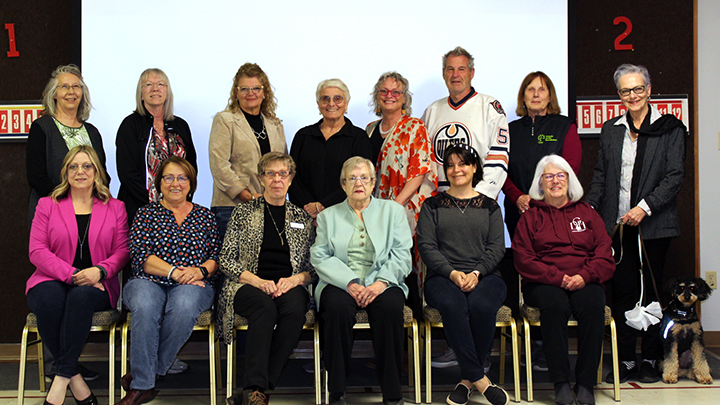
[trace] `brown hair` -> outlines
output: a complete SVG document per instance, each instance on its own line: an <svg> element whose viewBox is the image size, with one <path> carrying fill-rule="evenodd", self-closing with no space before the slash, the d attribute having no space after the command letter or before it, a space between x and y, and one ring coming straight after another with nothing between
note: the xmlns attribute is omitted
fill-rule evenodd
<svg viewBox="0 0 720 405"><path fill-rule="evenodd" d="M532 81L539 77L540 79L549 91L550 99L547 108L547 115L556 115L561 113L561 111L557 97L555 88L550 78L542 71L536 71L528 74L523 81L518 92L517 100L516 115L520 117L528 115L527 109L524 102L525 91Z"/></svg>
<svg viewBox="0 0 720 405"><path fill-rule="evenodd" d="M161 190L162 179L165 168L172 163L179 165L184 170L190 181L190 189L188 195L186 196L186 200L191 201L197 186L197 174L193 166L185 159L178 156L171 156L162 162L158 169L157 173L154 179L154 185L157 191Z"/></svg>
<svg viewBox="0 0 720 405"><path fill-rule="evenodd" d="M280 120L275 116L275 110L277 107L277 101L267 75L257 64L251 63L244 63L238 70L233 80L233 84L231 88L227 109L231 112L235 113L240 111L240 103L237 95L238 91L237 87L240 79L244 77L253 78L257 78L262 84L264 97L261 106L261 113L268 118L280 124Z"/></svg>

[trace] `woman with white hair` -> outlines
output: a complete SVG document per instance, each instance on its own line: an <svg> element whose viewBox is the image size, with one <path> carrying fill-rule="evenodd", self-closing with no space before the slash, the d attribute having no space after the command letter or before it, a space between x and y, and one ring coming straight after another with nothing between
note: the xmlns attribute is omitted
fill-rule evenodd
<svg viewBox="0 0 720 405"><path fill-rule="evenodd" d="M593 389L602 347L604 324L605 293L603 284L612 277L615 267L611 251L611 242L602 219L589 204L579 201L583 194L583 189L572 168L564 158L550 154L538 162L529 193L531 197L530 209L521 216L512 242L515 266L523 278L524 302L540 310L542 336L553 337L545 340L543 347L547 359L550 379L555 384L555 400L557 404L571 404L575 401L570 386L570 365L568 351L568 319L572 314L578 322L578 354L575 373L577 403L584 404L595 404Z"/></svg>
<svg viewBox="0 0 720 405"><path fill-rule="evenodd" d="M314 218L325 208L343 201L347 197L337 180L340 176L343 163L349 158L355 156L371 159L371 144L366 132L357 127L345 116L350 99L350 93L345 83L338 79L330 79L319 82L316 92L316 100L322 119L316 123L298 130L293 140L290 153L297 166L297 173L290 187L289 196L291 202L304 209Z"/></svg>

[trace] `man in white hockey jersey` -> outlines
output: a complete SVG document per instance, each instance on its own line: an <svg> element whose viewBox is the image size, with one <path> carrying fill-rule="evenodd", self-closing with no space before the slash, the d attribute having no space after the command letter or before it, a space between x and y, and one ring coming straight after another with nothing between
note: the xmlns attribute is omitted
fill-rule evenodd
<svg viewBox="0 0 720 405"><path fill-rule="evenodd" d="M459 143L467 144L475 149L482 162L483 178L474 189L491 198L496 199L507 176L509 149L510 144L507 117L499 101L492 97L477 93L471 85L471 81L474 76L474 59L464 48L457 47L443 56L443 77L449 92L449 96L436 101L425 110L422 119L426 126L431 140L435 157L438 163L439 190L443 191L450 187L442 169L444 152L447 147Z"/></svg>

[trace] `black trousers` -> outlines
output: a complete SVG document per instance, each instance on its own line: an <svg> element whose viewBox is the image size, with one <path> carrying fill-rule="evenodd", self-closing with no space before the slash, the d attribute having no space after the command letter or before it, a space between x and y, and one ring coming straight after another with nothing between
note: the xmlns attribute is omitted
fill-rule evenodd
<svg viewBox="0 0 720 405"><path fill-rule="evenodd" d="M234 309L237 314L248 319L248 327L246 339L245 366L243 381L243 388L257 387L262 391L275 388L282 371L299 340L305 320L309 298L307 291L304 287L299 286L274 299L265 293L250 285L245 285L237 291L234 301Z"/></svg>
<svg viewBox="0 0 720 405"><path fill-rule="evenodd" d="M393 401L401 399L402 395L400 382L404 334L403 309L405 298L401 289L397 287L389 287L365 308L368 313L377 367L377 373L384 400ZM328 371L328 388L331 393L341 393L346 391L348 370L354 338L352 329L356 319L356 312L360 309L353 298L345 290L329 285L322 290L320 306L324 343L323 357Z"/></svg>
<svg viewBox="0 0 720 405"><path fill-rule="evenodd" d="M612 281L612 312L617 325L619 361L636 361L636 340L639 333L642 337L641 350L642 359L659 360L663 359L663 351L658 324L649 327L647 331L639 331L626 324L625 312L634 308L640 296L640 268L637 227L625 226L621 250L619 234L612 240L616 263L619 259ZM658 290L662 295L663 281L663 272L666 254L670 244L671 238L662 238L650 240L643 240ZM655 293L651 276L646 265L643 270L644 274L644 306L659 299ZM620 259L622 250L622 261Z"/></svg>
<svg viewBox="0 0 720 405"><path fill-rule="evenodd" d="M78 374L77 363L90 331L94 312L107 310L111 309L108 293L91 286L75 286L59 281L45 281L33 287L27 294L27 299L30 309L37 317L38 329L43 342L52 354L54 358L57 375L68 378Z"/></svg>
<svg viewBox="0 0 720 405"><path fill-rule="evenodd" d="M554 383L570 382L570 366L568 348L568 321L571 313L578 322L578 356L575 369L575 382L586 387L594 386L600 359L605 323L605 291L601 285L593 283L588 284L583 288L572 292L558 287L545 284L529 283L523 287L526 304L540 309L541 327L543 346L548 365L550 380Z"/></svg>

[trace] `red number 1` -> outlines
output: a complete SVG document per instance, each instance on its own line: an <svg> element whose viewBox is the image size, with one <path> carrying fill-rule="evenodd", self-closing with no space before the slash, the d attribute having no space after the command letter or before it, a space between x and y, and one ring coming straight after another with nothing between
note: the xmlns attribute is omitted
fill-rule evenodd
<svg viewBox="0 0 720 405"><path fill-rule="evenodd" d="M9 47L10 51L7 52L7 57L19 57L19 53L16 47L15 34L14 23L6 23L4 28L8 31L9 43Z"/></svg>

